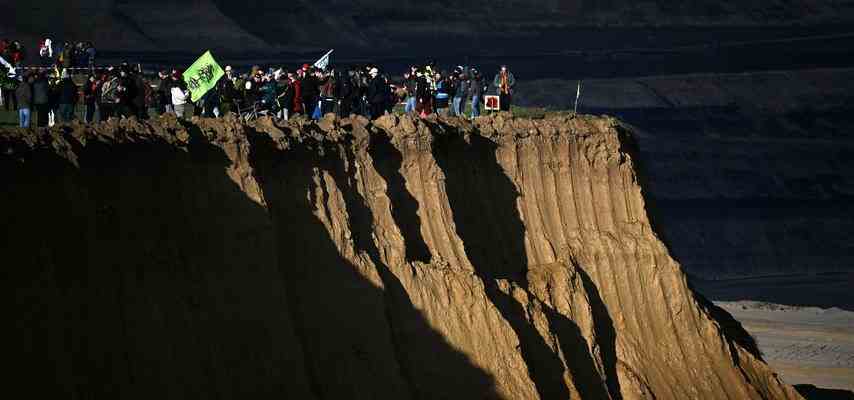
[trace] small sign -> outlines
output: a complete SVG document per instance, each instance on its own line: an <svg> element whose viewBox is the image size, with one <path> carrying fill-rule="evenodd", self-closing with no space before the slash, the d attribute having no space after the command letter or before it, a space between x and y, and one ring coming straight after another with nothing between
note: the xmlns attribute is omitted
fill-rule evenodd
<svg viewBox="0 0 854 400"><path fill-rule="evenodd" d="M500 111L500 97L496 95L486 95L484 98L484 109L487 111Z"/></svg>

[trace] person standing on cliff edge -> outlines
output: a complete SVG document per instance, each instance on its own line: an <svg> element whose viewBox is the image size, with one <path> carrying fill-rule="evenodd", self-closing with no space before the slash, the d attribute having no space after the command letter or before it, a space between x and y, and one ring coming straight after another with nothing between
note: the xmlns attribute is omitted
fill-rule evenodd
<svg viewBox="0 0 854 400"><path fill-rule="evenodd" d="M513 91L516 83L515 77L509 70L506 65L502 65L499 72L495 77L493 82L494 86L498 92L499 97L500 109L502 111L510 111Z"/></svg>
<svg viewBox="0 0 854 400"><path fill-rule="evenodd" d="M25 80L19 85L15 92L19 116L19 127L24 128L30 128L30 121L33 97L32 86L34 80L31 76L27 76Z"/></svg>
<svg viewBox="0 0 854 400"><path fill-rule="evenodd" d="M377 119L385 114L385 104L387 100L388 85L384 78L379 73L378 68L370 68L369 75L371 79L368 85L366 95L370 108L371 119Z"/></svg>

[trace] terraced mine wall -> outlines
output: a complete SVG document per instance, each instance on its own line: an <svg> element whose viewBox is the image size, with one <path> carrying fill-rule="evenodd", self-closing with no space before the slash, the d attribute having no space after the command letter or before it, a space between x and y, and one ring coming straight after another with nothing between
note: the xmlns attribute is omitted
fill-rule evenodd
<svg viewBox="0 0 854 400"><path fill-rule="evenodd" d="M8 389L40 396L83 398L226 398L569 399L799 399L799 395L767 368L750 338L732 318L691 291L681 268L654 233L633 159L636 153L632 132L613 119L582 116L529 120L501 115L475 121L398 118L276 122L267 119L245 126L234 120L115 120L95 126L59 126L47 131L0 131L0 168L5 186L0 200L5 291L13 296L7 312L12 322L2 349L12 369Z"/></svg>

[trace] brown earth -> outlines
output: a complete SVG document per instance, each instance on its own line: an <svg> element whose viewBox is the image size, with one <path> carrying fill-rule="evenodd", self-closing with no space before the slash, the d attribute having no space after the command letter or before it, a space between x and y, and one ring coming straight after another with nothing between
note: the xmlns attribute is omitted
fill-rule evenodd
<svg viewBox="0 0 854 400"><path fill-rule="evenodd" d="M685 274L652 229L635 166L636 146L630 130L613 119L584 116L527 120L501 115L475 121L386 117L372 124L363 119L277 122L266 120L243 126L235 120L115 120L95 126L73 125L38 131L0 130L0 162L5 190L0 198L6 290L14 299L6 313L12 321L3 351L13 368L7 389L45 397L127 398L248 397L328 398L679 399L800 399L760 358L753 342L730 316L690 290Z"/></svg>

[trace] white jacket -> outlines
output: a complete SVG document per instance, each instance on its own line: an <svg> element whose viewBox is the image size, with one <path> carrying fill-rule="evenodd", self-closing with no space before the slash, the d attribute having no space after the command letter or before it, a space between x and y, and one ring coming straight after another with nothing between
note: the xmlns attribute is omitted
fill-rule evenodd
<svg viewBox="0 0 854 400"><path fill-rule="evenodd" d="M171 89L172 105L183 105L187 103L187 92L178 87L174 87Z"/></svg>
<svg viewBox="0 0 854 400"><path fill-rule="evenodd" d="M47 38L48 39L45 39L43 44L39 51L41 57L45 57L52 58L53 56L53 52L52 43L51 39Z"/></svg>

